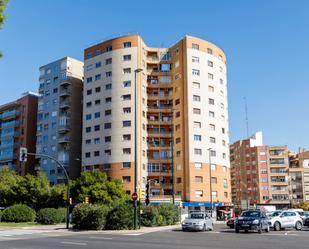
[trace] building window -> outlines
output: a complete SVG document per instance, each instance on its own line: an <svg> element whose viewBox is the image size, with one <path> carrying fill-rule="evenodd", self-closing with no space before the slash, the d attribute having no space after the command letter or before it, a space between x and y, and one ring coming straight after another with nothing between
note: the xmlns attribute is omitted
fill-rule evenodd
<svg viewBox="0 0 309 249"><path fill-rule="evenodd" d="M203 190L196 190L195 192L195 196L196 198L203 197Z"/></svg>
<svg viewBox="0 0 309 249"><path fill-rule="evenodd" d="M108 72L105 73L105 74L107 78L112 77L112 72L110 71Z"/></svg>
<svg viewBox="0 0 309 249"><path fill-rule="evenodd" d="M199 50L199 45L194 43L192 43L192 49Z"/></svg>
<svg viewBox="0 0 309 249"><path fill-rule="evenodd" d="M111 164L107 163L103 165L103 170L110 170L111 168Z"/></svg>
<svg viewBox="0 0 309 249"><path fill-rule="evenodd" d="M210 73L208 73L208 79L214 80L212 79L214 79L214 75Z"/></svg>
<svg viewBox="0 0 309 249"><path fill-rule="evenodd" d="M122 95L122 99L125 100L131 100L131 94L125 94L127 95Z"/></svg>
<svg viewBox="0 0 309 249"><path fill-rule="evenodd" d="M92 93L92 89L88 89L90 90L87 90L87 95L91 95Z"/></svg>
<svg viewBox="0 0 309 249"><path fill-rule="evenodd" d="M100 144L100 138L94 138L94 144Z"/></svg>
<svg viewBox="0 0 309 249"><path fill-rule="evenodd" d="M131 107L127 107L123 108L123 113L127 114L131 113Z"/></svg>
<svg viewBox="0 0 309 249"><path fill-rule="evenodd" d="M91 144L91 139L87 139L86 141L85 139L85 144L87 145Z"/></svg>
<svg viewBox="0 0 309 249"><path fill-rule="evenodd" d="M210 92L214 92L214 87L212 86L208 86L208 91Z"/></svg>
<svg viewBox="0 0 309 249"><path fill-rule="evenodd" d="M193 114L197 114L200 115L201 114L201 110L198 108L193 108Z"/></svg>
<svg viewBox="0 0 309 249"><path fill-rule="evenodd" d="M201 122L194 121L194 128L201 128Z"/></svg>
<svg viewBox="0 0 309 249"><path fill-rule="evenodd" d="M131 46L131 42L124 42L123 45L124 48L130 48Z"/></svg>
<svg viewBox="0 0 309 249"><path fill-rule="evenodd" d="M111 90L112 88L112 84L110 83L105 85L105 90Z"/></svg>
<svg viewBox="0 0 309 249"><path fill-rule="evenodd" d="M201 98L201 97L197 95L193 95L193 101L200 102Z"/></svg>
<svg viewBox="0 0 309 249"><path fill-rule="evenodd" d="M195 183L203 183L203 177L201 176L195 176Z"/></svg>
<svg viewBox="0 0 309 249"><path fill-rule="evenodd" d="M193 87L196 89L200 89L200 83L196 82L193 82Z"/></svg>
<svg viewBox="0 0 309 249"><path fill-rule="evenodd" d="M211 177L211 183L213 184L217 184L217 177Z"/></svg>
<svg viewBox="0 0 309 249"><path fill-rule="evenodd" d="M123 137L123 141L130 141L131 139L131 135L129 134L124 134Z"/></svg>
<svg viewBox="0 0 309 249"><path fill-rule="evenodd" d="M176 157L180 157L181 153L181 151L176 151Z"/></svg>
<svg viewBox="0 0 309 249"><path fill-rule="evenodd" d="M101 66L101 62L97 62L96 64L95 62L95 67L98 68L102 67Z"/></svg>
<svg viewBox="0 0 309 249"><path fill-rule="evenodd" d="M100 112L95 112L94 117L95 118L100 118Z"/></svg>
<svg viewBox="0 0 309 249"><path fill-rule="evenodd" d="M211 169L212 171L216 171L216 164L211 164Z"/></svg>
<svg viewBox="0 0 309 249"><path fill-rule="evenodd" d="M210 143L216 143L216 141L215 137L210 137Z"/></svg>
<svg viewBox="0 0 309 249"><path fill-rule="evenodd" d="M99 157L100 155L100 151L95 151L94 153L94 157Z"/></svg>
<svg viewBox="0 0 309 249"><path fill-rule="evenodd" d="M131 82L129 79L128 81L124 81L123 83L123 87L131 87Z"/></svg>
<svg viewBox="0 0 309 249"><path fill-rule="evenodd" d="M200 74L200 70L194 69L192 69L192 75L196 75L199 76Z"/></svg>
<svg viewBox="0 0 309 249"><path fill-rule="evenodd" d="M198 162L196 162L195 161L194 166L196 169L201 169L202 167L202 163Z"/></svg>
<svg viewBox="0 0 309 249"><path fill-rule="evenodd" d="M225 128L222 128L222 133L225 134Z"/></svg>
<svg viewBox="0 0 309 249"><path fill-rule="evenodd" d="M192 62L195 63L199 63L199 57L193 56L192 57Z"/></svg>
<svg viewBox="0 0 309 249"><path fill-rule="evenodd" d="M130 61L131 59L131 55L124 55L123 58L124 61Z"/></svg>
<svg viewBox="0 0 309 249"><path fill-rule="evenodd" d="M228 188L228 183L227 179L224 179L223 182L223 186L224 188Z"/></svg>
<svg viewBox="0 0 309 249"><path fill-rule="evenodd" d="M92 77L88 77L86 80L87 84L88 83L92 82Z"/></svg>
<svg viewBox="0 0 309 249"><path fill-rule="evenodd" d="M123 121L123 127L131 127L131 121L129 120L125 120L127 121Z"/></svg>
<svg viewBox="0 0 309 249"><path fill-rule="evenodd" d="M124 74L130 74L131 72L131 68L124 68L123 71Z"/></svg>
<svg viewBox="0 0 309 249"><path fill-rule="evenodd" d="M224 192L224 197L227 198L228 198L228 192Z"/></svg>
<svg viewBox="0 0 309 249"><path fill-rule="evenodd" d="M95 90L96 94L97 93L101 92L101 87L96 87Z"/></svg>
<svg viewBox="0 0 309 249"><path fill-rule="evenodd" d="M207 48L207 53L212 55L213 54L213 50L211 48Z"/></svg>
<svg viewBox="0 0 309 249"><path fill-rule="evenodd" d="M197 155L202 155L202 149L195 148L194 150L194 154Z"/></svg>
<svg viewBox="0 0 309 249"><path fill-rule="evenodd" d="M182 182L182 178L181 177L177 177L176 182L178 184L180 184Z"/></svg>
<svg viewBox="0 0 309 249"><path fill-rule="evenodd" d="M208 65L209 67L213 67L213 62L208 60Z"/></svg>
<svg viewBox="0 0 309 249"><path fill-rule="evenodd" d="M92 116L91 114L87 114L86 116L86 120L91 120Z"/></svg>
<svg viewBox="0 0 309 249"><path fill-rule="evenodd" d="M109 110L105 110L105 116L107 116L111 115L112 111L110 108Z"/></svg>
<svg viewBox="0 0 309 249"><path fill-rule="evenodd" d="M194 141L201 141L202 140L202 136L200 135L194 135Z"/></svg>
<svg viewBox="0 0 309 249"><path fill-rule="evenodd" d="M130 168L131 168L131 162L123 162L122 167L123 168L127 169Z"/></svg>
<svg viewBox="0 0 309 249"><path fill-rule="evenodd" d="M127 155L131 154L131 148L123 148L123 154L127 154Z"/></svg>
<svg viewBox="0 0 309 249"><path fill-rule="evenodd" d="M227 167L225 166L222 167L223 172L227 172Z"/></svg>
<svg viewBox="0 0 309 249"><path fill-rule="evenodd" d="M95 125L94 127L94 131L99 131L100 129L100 125Z"/></svg>
<svg viewBox="0 0 309 249"><path fill-rule="evenodd" d="M105 52L109 52L112 51L112 46L109 46L105 48Z"/></svg>
<svg viewBox="0 0 309 249"><path fill-rule="evenodd" d="M95 74L95 79L96 81L101 79L101 74L97 74L96 76Z"/></svg>
<svg viewBox="0 0 309 249"><path fill-rule="evenodd" d="M112 124L110 123L105 123L104 125L104 129L110 129L112 126Z"/></svg>
<svg viewBox="0 0 309 249"><path fill-rule="evenodd" d="M178 144L181 142L181 138L179 137L178 136L175 140L175 143Z"/></svg>
<svg viewBox="0 0 309 249"><path fill-rule="evenodd" d="M99 105L101 102L101 100L99 99L97 100L95 100L95 105Z"/></svg>
<svg viewBox="0 0 309 249"><path fill-rule="evenodd" d="M107 58L105 61L105 65L113 64L112 63L112 58Z"/></svg>
<svg viewBox="0 0 309 249"><path fill-rule="evenodd" d="M86 158L90 158L91 157L91 153L90 152L86 152L85 155Z"/></svg>
<svg viewBox="0 0 309 249"><path fill-rule="evenodd" d="M215 113L213 111L209 111L209 117L215 118L213 117L215 117Z"/></svg>
<svg viewBox="0 0 309 249"><path fill-rule="evenodd" d="M212 150L210 151L211 157L216 157L216 151Z"/></svg>
<svg viewBox="0 0 309 249"><path fill-rule="evenodd" d="M215 125L214 124L210 124L209 127L210 131L215 131Z"/></svg>
<svg viewBox="0 0 309 249"><path fill-rule="evenodd" d="M104 149L104 154L107 156L111 156L111 150L109 149L105 150Z"/></svg>
<svg viewBox="0 0 309 249"><path fill-rule="evenodd" d="M111 136L105 136L104 141L107 142L111 142Z"/></svg>
<svg viewBox="0 0 309 249"><path fill-rule="evenodd" d="M90 133L91 131L91 127L86 127L85 129L86 133Z"/></svg>
<svg viewBox="0 0 309 249"><path fill-rule="evenodd" d="M87 102L86 105L87 109L88 108L92 106L92 102Z"/></svg>
<svg viewBox="0 0 309 249"><path fill-rule="evenodd" d="M210 105L214 105L214 99L210 98L208 99L209 101L208 100L209 104Z"/></svg>
<svg viewBox="0 0 309 249"><path fill-rule="evenodd" d="M212 198L217 198L217 191L212 191Z"/></svg>

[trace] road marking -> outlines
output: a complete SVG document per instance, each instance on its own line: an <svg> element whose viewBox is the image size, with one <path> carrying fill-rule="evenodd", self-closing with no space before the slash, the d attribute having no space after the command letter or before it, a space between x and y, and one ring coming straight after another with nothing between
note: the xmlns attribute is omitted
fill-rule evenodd
<svg viewBox="0 0 309 249"><path fill-rule="evenodd" d="M76 245L80 245L85 246L88 244L86 243L72 242L67 241L66 243L66 241L62 241L61 244L65 244Z"/></svg>
<svg viewBox="0 0 309 249"><path fill-rule="evenodd" d="M134 236L138 236L143 234L141 233L132 233L130 234L125 234L123 235Z"/></svg>
<svg viewBox="0 0 309 249"><path fill-rule="evenodd" d="M111 240L114 238L108 237L89 237L89 239L98 239L107 240Z"/></svg>

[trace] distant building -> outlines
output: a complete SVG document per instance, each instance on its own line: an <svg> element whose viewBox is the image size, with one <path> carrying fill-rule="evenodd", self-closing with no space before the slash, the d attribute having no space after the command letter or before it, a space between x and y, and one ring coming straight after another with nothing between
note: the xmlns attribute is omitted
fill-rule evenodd
<svg viewBox="0 0 309 249"><path fill-rule="evenodd" d="M146 182L150 181L151 201L170 201L173 193L172 182L175 186L174 193L177 199L183 201L183 206L209 208L211 198L217 207L231 205L230 186L228 112L226 66L225 53L217 46L204 40L187 35L169 48L156 48L148 47L139 35L131 35L108 40L85 49L84 58L85 62L83 134L82 155L85 170L103 170L112 178L121 179L128 194L134 192L134 128L137 124L138 140L137 148L138 160L138 188L144 189ZM137 103L138 109L138 120L134 122L135 98L135 69L143 69L136 74L138 89ZM210 191L210 180L213 184ZM211 152L211 166L209 160ZM174 169L174 178L171 177Z"/></svg>
<svg viewBox="0 0 309 249"><path fill-rule="evenodd" d="M4 168L9 168L17 171L19 174L24 175L28 173L34 173L35 158L30 156L24 164L19 161L19 151L20 147L27 147L31 151L35 151L36 139L36 131L38 94L27 92L22 97L17 100L0 106L0 170Z"/></svg>
<svg viewBox="0 0 309 249"><path fill-rule="evenodd" d="M82 91L83 69L83 63L75 59L69 57L65 57L61 59L40 67L40 75L39 80L40 84L39 89L40 96L38 104L37 137L37 153L47 154L56 158L65 166L71 179L78 177L80 173L81 163L81 142L82 110ZM41 157L40 160L40 167L46 174L52 184L65 181L65 177L62 171L53 160Z"/></svg>
<svg viewBox="0 0 309 249"><path fill-rule="evenodd" d="M289 191L289 186L288 169L289 165L288 158L288 150L286 146L276 146L272 147L263 145L263 141L262 132L257 132L255 135L247 139L240 140L231 145L230 146L231 174L232 200L236 208L246 209L255 205L262 204L275 205L278 207L290 206Z"/></svg>
<svg viewBox="0 0 309 249"><path fill-rule="evenodd" d="M292 200L293 205L298 204L300 204L304 202L309 202L309 151L308 151L302 150L304 151L300 151L297 153L290 153L289 158L290 163L289 172L291 184Z"/></svg>

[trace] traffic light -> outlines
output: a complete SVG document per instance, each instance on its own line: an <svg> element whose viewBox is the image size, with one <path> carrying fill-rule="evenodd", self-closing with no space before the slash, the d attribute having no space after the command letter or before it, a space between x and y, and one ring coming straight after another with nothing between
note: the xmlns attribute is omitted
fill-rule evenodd
<svg viewBox="0 0 309 249"><path fill-rule="evenodd" d="M139 198L140 200L145 198L145 190L141 189L139 189Z"/></svg>
<svg viewBox="0 0 309 249"><path fill-rule="evenodd" d="M85 197L85 203L87 203L88 205L89 201L89 197Z"/></svg>
<svg viewBox="0 0 309 249"><path fill-rule="evenodd" d="M72 198L69 198L69 204L72 205Z"/></svg>
<svg viewBox="0 0 309 249"><path fill-rule="evenodd" d="M150 188L149 183L148 181L146 184L146 191L145 204L148 205L149 205L150 202L149 197L149 191L150 193L149 189L150 191L149 186Z"/></svg>
<svg viewBox="0 0 309 249"><path fill-rule="evenodd" d="M23 147L21 147L20 150L20 159L19 157L20 162L26 162L27 160L27 148Z"/></svg>

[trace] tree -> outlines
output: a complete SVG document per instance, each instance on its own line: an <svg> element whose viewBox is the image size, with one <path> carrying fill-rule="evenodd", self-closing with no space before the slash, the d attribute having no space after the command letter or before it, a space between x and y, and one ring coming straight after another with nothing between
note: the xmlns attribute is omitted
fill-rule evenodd
<svg viewBox="0 0 309 249"><path fill-rule="evenodd" d="M0 0L0 29L1 29L5 20L4 12L6 8L8 1L9 0ZM2 56L1 51L0 53L0 59Z"/></svg>
<svg viewBox="0 0 309 249"><path fill-rule="evenodd" d="M106 174L102 172L83 172L80 177L72 183L71 192L71 196L75 202L84 202L87 196L91 203L98 203L110 205L123 203L128 200L128 196L126 194L123 189L122 183L117 180L113 180L109 181Z"/></svg>

